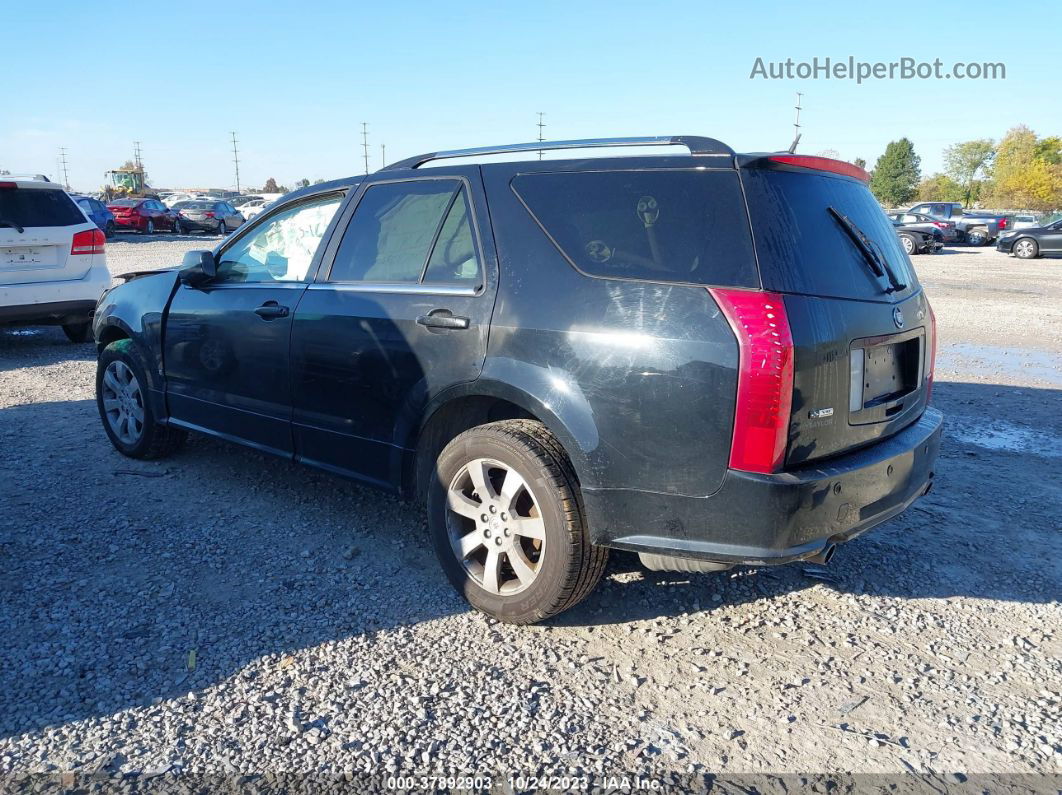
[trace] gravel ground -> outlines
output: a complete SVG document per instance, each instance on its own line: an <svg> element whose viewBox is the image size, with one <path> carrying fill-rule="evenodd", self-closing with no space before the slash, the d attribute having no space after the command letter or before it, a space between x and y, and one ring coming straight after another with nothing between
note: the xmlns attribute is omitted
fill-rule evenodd
<svg viewBox="0 0 1062 795"><path fill-rule="evenodd" d="M94 347L70 344L57 329L0 330L0 598L0 774L36 772L150 776L172 771L226 776L259 772L475 774L648 773L930 772L953 784L972 774L1062 772L1062 525L1062 292L1059 260L1018 261L991 250L957 249L915 259L939 319L941 343L934 401L949 417L935 491L908 512L840 550L828 567L798 566L697 575L645 573L631 556L616 554L601 587L578 607L543 627L507 627L470 612L446 584L427 542L419 509L338 479L198 437L176 457L155 463L122 459L103 435L93 400ZM217 238L122 238L107 245L113 273L177 263L184 250L213 246Z"/></svg>

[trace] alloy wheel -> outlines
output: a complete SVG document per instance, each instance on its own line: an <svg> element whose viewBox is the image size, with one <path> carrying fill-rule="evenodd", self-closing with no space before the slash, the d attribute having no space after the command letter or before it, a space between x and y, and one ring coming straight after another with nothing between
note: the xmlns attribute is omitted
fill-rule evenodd
<svg viewBox="0 0 1062 795"><path fill-rule="evenodd" d="M452 480L447 493L447 525L452 550L472 580L489 593L506 596L517 594L530 586L541 570L545 545L545 526L536 497L523 477L511 467L496 460L479 458L472 461L461 468Z"/></svg>
<svg viewBox="0 0 1062 795"><path fill-rule="evenodd" d="M1015 246L1015 254L1021 258L1032 258L1034 251L1034 247L1031 241L1027 240L1020 240Z"/></svg>
<svg viewBox="0 0 1062 795"><path fill-rule="evenodd" d="M106 418L111 430L122 443L128 445L135 445L143 435L145 414L143 396L134 372L124 362L117 360L111 362L105 370L102 382L102 399Z"/></svg>

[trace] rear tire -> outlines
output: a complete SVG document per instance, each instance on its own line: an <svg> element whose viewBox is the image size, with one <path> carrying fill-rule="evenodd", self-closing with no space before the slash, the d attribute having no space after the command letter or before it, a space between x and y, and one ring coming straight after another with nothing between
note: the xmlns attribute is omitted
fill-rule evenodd
<svg viewBox="0 0 1062 795"><path fill-rule="evenodd" d="M983 227L975 227L968 230L966 238L969 245L974 246L982 246L987 244L989 238L987 228Z"/></svg>
<svg viewBox="0 0 1062 795"><path fill-rule="evenodd" d="M1022 238L1014 243L1012 250L1016 257L1022 259L1031 259L1035 258L1039 255L1037 242L1030 238Z"/></svg>
<svg viewBox="0 0 1062 795"><path fill-rule="evenodd" d="M85 323L65 324L62 325L62 330L70 342L78 344L84 343L88 341L91 328L91 322L83 322Z"/></svg>
<svg viewBox="0 0 1062 795"><path fill-rule="evenodd" d="M560 443L541 423L527 420L508 420L475 427L454 438L439 455L428 489L428 521L436 554L451 584L474 608L506 623L529 624L557 615L585 598L601 579L608 557L608 549L590 544L578 483L572 466ZM477 480L488 494L482 495Z"/></svg>
<svg viewBox="0 0 1062 795"><path fill-rule="evenodd" d="M105 431L113 446L123 455L138 459L156 459L172 454L183 444L187 436L185 431L159 423L149 398L145 369L132 341L125 338L111 343L103 350L98 360L96 382L97 405Z"/></svg>

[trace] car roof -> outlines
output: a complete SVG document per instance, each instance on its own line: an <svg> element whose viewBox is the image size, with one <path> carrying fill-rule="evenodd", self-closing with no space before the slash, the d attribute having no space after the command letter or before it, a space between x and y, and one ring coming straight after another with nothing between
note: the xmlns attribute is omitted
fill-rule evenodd
<svg viewBox="0 0 1062 795"><path fill-rule="evenodd" d="M0 183L13 183L19 188L26 188L64 191L64 187L60 184L49 181L43 178L39 179L34 177L21 175L0 175Z"/></svg>

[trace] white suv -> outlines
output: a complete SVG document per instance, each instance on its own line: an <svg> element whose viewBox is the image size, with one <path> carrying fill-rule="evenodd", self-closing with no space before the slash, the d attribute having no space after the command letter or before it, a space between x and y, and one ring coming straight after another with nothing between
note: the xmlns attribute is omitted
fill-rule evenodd
<svg viewBox="0 0 1062 795"><path fill-rule="evenodd" d="M14 177L0 175L0 325L60 324L70 341L83 343L89 336L91 316L102 293L110 286L111 277L106 264L105 235L84 213L59 185L40 177Z"/></svg>

